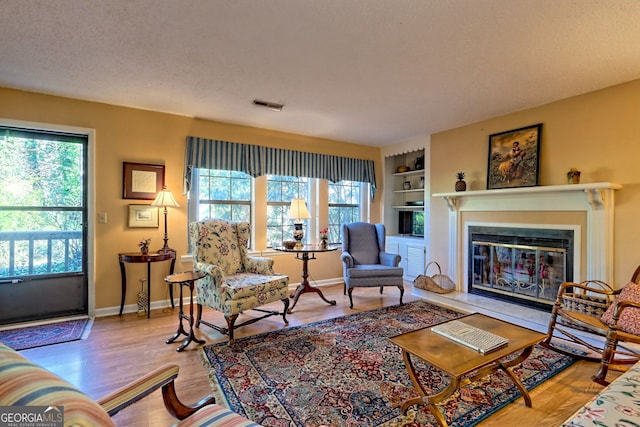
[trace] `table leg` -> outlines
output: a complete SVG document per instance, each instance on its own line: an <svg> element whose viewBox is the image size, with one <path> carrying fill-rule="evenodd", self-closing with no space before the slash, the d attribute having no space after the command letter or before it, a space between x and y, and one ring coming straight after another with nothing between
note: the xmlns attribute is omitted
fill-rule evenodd
<svg viewBox="0 0 640 427"><path fill-rule="evenodd" d="M206 341L198 339L195 335L193 326L194 322L193 303L193 292L194 284L192 280L191 282L180 283L179 315L178 316L179 324L176 333L165 342L168 344L173 342L180 336L185 334L186 338L180 346L175 350L179 352L185 348L193 341L203 345ZM190 311L188 316L184 314L183 303L183 286L189 285L190 295ZM184 328L182 321L183 319L189 321L189 332L187 333Z"/></svg>
<svg viewBox="0 0 640 427"><path fill-rule="evenodd" d="M119 316L122 316L125 299L126 291L126 274L124 262L120 261L119 264L120 264L121 278L121 302L120 307Z"/></svg>
<svg viewBox="0 0 640 427"><path fill-rule="evenodd" d="M167 344L173 343L179 336L183 335L188 336L186 332L183 327L182 321L183 315L183 293L181 284L180 284L179 306L178 323L178 328L175 334L170 338L166 340ZM171 287L174 284L170 284Z"/></svg>
<svg viewBox="0 0 640 427"><path fill-rule="evenodd" d="M409 407L418 404L425 404L426 399L427 408L432 414L441 427L449 427L446 419L436 404L451 396L456 389L460 386L459 378L452 377L451 383L443 390L438 393L431 395L427 395L427 392L418 379L415 369L408 352L403 350L403 358L408 372L415 389L419 393L420 397L410 399L404 402L401 407L401 412L405 414Z"/></svg>
<svg viewBox="0 0 640 427"><path fill-rule="evenodd" d="M173 294L173 284L170 284L169 289L171 303L172 309L176 307L175 306ZM170 270L169 275L171 275L174 273L174 269L176 260L175 256L171 261L170 266Z"/></svg>
<svg viewBox="0 0 640 427"><path fill-rule="evenodd" d="M150 313L151 289L151 263L149 260L147 263L147 318L150 318Z"/></svg>
<svg viewBox="0 0 640 427"><path fill-rule="evenodd" d="M193 301L193 297L194 281L189 282L190 298L190 311L189 316L183 316L189 323L189 333L187 338L183 343L176 351L181 351L187 346L188 346L191 341L195 341L195 342L203 345L206 341L198 339L195 335L193 326L194 322L194 317L193 308L194 306Z"/></svg>
<svg viewBox="0 0 640 427"><path fill-rule="evenodd" d="M302 281L294 293L289 296L294 300L292 306L288 309L287 313L291 314L301 294L309 292L314 292L318 294L325 302L331 305L336 305L336 300L327 300L321 291L321 290L316 287L311 286L308 281L308 266L309 256L306 252L302 254L302 258L300 258L303 264Z"/></svg>
<svg viewBox="0 0 640 427"><path fill-rule="evenodd" d="M524 349L522 353L517 357L509 361L504 363L498 362L500 368L509 376L520 392L524 400L527 407L532 407L532 401L530 396L526 388L522 383L513 373L509 368L518 364L525 360L531 354L533 350L533 345Z"/></svg>

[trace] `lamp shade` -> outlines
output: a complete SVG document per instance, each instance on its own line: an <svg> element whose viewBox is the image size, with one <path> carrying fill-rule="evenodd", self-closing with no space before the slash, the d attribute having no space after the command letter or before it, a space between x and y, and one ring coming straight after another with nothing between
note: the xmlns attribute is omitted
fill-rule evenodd
<svg viewBox="0 0 640 427"><path fill-rule="evenodd" d="M288 217L296 220L303 219L307 219L312 218L308 211L304 199L300 198L292 198L290 209L288 213Z"/></svg>
<svg viewBox="0 0 640 427"><path fill-rule="evenodd" d="M166 184L158 194L155 199L151 204L151 206L172 207L179 207L179 204L177 203L170 190L167 189Z"/></svg>

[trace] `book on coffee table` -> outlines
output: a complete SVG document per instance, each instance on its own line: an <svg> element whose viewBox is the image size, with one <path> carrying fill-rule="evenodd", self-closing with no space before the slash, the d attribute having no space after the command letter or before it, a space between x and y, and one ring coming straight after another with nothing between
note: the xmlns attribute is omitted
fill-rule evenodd
<svg viewBox="0 0 640 427"><path fill-rule="evenodd" d="M438 334L475 350L483 354L493 351L508 344L509 340L503 337L457 320L453 320L430 328L433 332Z"/></svg>

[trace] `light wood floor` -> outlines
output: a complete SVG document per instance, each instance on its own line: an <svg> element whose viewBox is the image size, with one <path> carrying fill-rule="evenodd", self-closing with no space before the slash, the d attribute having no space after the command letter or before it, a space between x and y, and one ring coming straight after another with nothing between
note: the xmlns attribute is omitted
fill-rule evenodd
<svg viewBox="0 0 640 427"><path fill-rule="evenodd" d="M150 319L131 314L96 319L88 339L63 344L21 351L25 356L49 369L78 387L94 399L100 397L153 368L165 363L177 363L181 368L176 384L177 392L184 402L193 403L212 392L206 374L199 360L197 346L193 343L179 354L175 350L179 343L166 345L164 341L173 334L177 327L177 308L152 311ZM533 408L527 408L521 397L480 424L482 426L557 426L603 388L589 379L597 369L596 363L579 361L532 391ZM288 315L289 327L361 311L369 310L398 303L399 293L396 288L386 288L382 296L377 289L354 289L354 310L349 309L348 297L342 296L342 285L322 288L327 299L337 299L337 306L326 305L316 294L302 294L293 314ZM164 409L160 392L155 393L113 417L118 426L168 426L176 422ZM282 317L274 316L236 330L236 338L283 328ZM201 330L196 330L199 337L206 339L207 344L225 341L225 337L203 325ZM213 323L224 325L224 319L216 312L205 308L204 318ZM405 292L405 302L417 299L408 288ZM607 379L611 380L619 374L612 371ZM282 307L281 302L273 307Z"/></svg>

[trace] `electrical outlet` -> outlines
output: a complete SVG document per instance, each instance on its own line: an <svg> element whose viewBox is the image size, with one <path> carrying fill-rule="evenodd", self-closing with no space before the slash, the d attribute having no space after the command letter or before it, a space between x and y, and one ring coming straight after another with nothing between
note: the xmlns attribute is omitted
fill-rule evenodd
<svg viewBox="0 0 640 427"><path fill-rule="evenodd" d="M98 222L101 223L107 223L107 213L105 212L100 212L98 215Z"/></svg>

